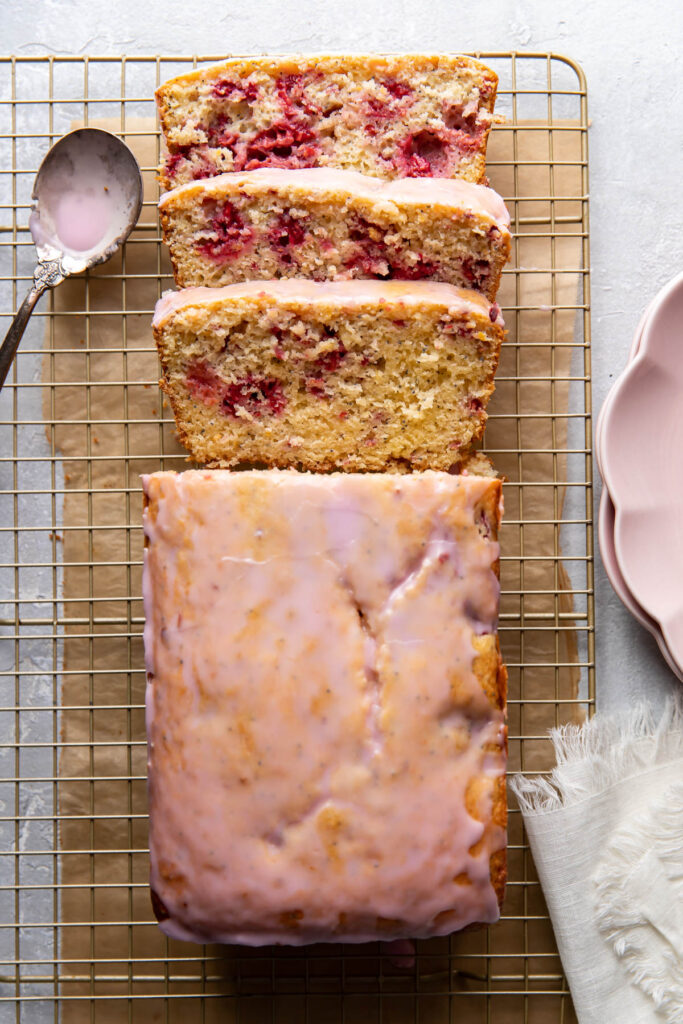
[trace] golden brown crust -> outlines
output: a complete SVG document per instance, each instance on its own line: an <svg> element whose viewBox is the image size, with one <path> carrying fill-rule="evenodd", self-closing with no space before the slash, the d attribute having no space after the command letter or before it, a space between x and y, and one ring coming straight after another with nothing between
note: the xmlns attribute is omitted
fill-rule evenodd
<svg viewBox="0 0 683 1024"><path fill-rule="evenodd" d="M305 67L311 67L326 73L352 68L369 69L373 71L394 72L404 69L408 65L416 70L425 71L446 67L452 70L468 69L474 71L497 89L498 76L491 68L475 58L467 55L410 53L400 54L368 54L358 53L343 55L262 55L229 57L223 62L190 71L166 81L155 92L156 98L163 99L171 87L177 85L191 85L204 79L219 78L227 71L238 70L244 78L254 71L263 71L275 77L281 74L293 74Z"/></svg>
<svg viewBox="0 0 683 1024"><path fill-rule="evenodd" d="M491 68L474 58L465 55L413 54L385 55L373 54L352 54L348 55L291 56L278 55L230 58L223 62L204 68L199 68L168 80L155 90L155 98L158 106L163 132L167 131L171 95L178 88L189 87L214 78L219 78L227 72L234 71L244 78L256 71L267 73L274 78L282 74L295 74L305 68L313 68L325 74L353 69L376 72L394 73L405 70L407 66L416 71L429 71L447 67L454 72L468 70L480 76L487 83L489 90L482 104L491 114L494 110L498 84L498 76Z"/></svg>
<svg viewBox="0 0 683 1024"><path fill-rule="evenodd" d="M494 645L479 653L474 665L475 671L489 699L494 706L504 711L506 707L507 697L507 670L501 658L499 641L496 635ZM484 514L494 537L498 536L501 516L502 480L495 480L496 486L489 489L478 507ZM492 808L488 826L507 830L507 804L506 781L504 775L494 779L492 797ZM491 880L497 895L499 905L502 909L507 878L507 852L505 847L493 853L490 858ZM507 756L507 726L504 730L505 751ZM499 563L495 562L494 568L499 574Z"/></svg>

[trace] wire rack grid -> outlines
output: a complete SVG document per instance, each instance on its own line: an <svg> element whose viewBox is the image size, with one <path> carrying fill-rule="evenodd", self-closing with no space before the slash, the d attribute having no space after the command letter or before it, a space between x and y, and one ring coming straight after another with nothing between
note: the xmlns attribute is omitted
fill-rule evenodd
<svg viewBox="0 0 683 1024"><path fill-rule="evenodd" d="M492 929L418 943L415 958L398 959L382 944L262 950L195 946L164 940L153 920L147 889L143 628L140 580L142 549L139 473L185 465L157 388L158 371L149 325L153 302L172 281L158 231L156 169L160 148L152 95L160 81L218 57L156 58L17 57L0 60L0 314L4 331L30 283L34 252L28 228L31 186L40 161L51 144L77 123L102 124L121 134L140 158L147 191L141 221L119 259L59 288L34 314L0 403L0 1020L319 1022L569 1022L575 1018L518 811L510 808L509 886L502 921ZM592 712L594 697L587 109L585 80L579 67L565 57L543 53L477 53L500 74L498 110L505 116L489 144L489 177L509 204L514 232L513 254L499 297L509 327L484 445L505 475L506 522L502 534L501 642L509 671L510 770L548 770L547 728Z"/></svg>

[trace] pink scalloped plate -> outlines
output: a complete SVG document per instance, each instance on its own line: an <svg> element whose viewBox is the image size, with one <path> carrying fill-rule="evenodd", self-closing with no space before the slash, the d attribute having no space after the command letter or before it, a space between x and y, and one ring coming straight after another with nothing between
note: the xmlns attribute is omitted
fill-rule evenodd
<svg viewBox="0 0 683 1024"><path fill-rule="evenodd" d="M608 490L604 488L601 495L598 520L598 536L603 565L615 592L626 608L643 627L648 630L656 641L663 657L669 667L679 680L683 681L683 672L675 662L668 649L658 623L645 612L632 595L625 582L616 555L614 537L615 514L614 507Z"/></svg>
<svg viewBox="0 0 683 1024"><path fill-rule="evenodd" d="M604 482L604 474L602 468L602 428L605 416L613 396L616 384L620 378L619 377L607 395L597 417L595 431L595 449L596 459L601 476ZM648 305L637 326L629 352L627 364L633 361L639 350L643 332L654 303L654 301Z"/></svg>
<svg viewBox="0 0 683 1024"><path fill-rule="evenodd" d="M615 592L626 608L643 627L648 630L656 641L663 657L672 672L683 682L683 671L674 661L667 647L661 630L657 622L643 610L627 587L616 556L614 537L615 513L614 506L606 484L602 489L598 518L598 535L603 564L607 575ZM602 469L602 425L613 394L613 390L608 393L597 418L595 436L595 451L600 473L604 476ZM654 303L650 303L642 316L634 334L628 358L628 364L635 358L639 350L643 332Z"/></svg>
<svg viewBox="0 0 683 1024"><path fill-rule="evenodd" d="M626 586L645 614L658 623L674 663L683 666L683 273L667 285L654 300L644 325L640 346L633 361L615 385L601 421L600 440L601 471L615 508L614 543L616 558Z"/></svg>

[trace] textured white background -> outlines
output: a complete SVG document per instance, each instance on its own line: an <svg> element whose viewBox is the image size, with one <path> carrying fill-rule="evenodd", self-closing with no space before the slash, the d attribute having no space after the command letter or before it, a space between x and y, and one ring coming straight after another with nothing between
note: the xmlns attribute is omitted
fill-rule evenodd
<svg viewBox="0 0 683 1024"><path fill-rule="evenodd" d="M348 50L548 50L569 56L582 64L588 80L590 131L594 409L596 414L614 377L621 371L639 314L658 288L683 267L683 206L680 197L683 162L683 89L680 60L683 49L683 4L678 0L521 0L515 3L504 0L300 0L296 3L279 0L219 1L212 5L181 0L0 0L2 47L6 53L108 55ZM639 694L659 704L667 691L678 688L648 634L632 620L612 591L598 560L596 577L598 702L602 708L630 705Z"/></svg>

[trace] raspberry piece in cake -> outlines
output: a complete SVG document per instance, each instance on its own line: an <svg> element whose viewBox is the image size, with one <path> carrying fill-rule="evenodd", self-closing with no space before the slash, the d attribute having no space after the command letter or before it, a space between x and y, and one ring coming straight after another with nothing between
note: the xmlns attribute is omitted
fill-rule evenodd
<svg viewBox="0 0 683 1024"><path fill-rule="evenodd" d="M228 201L213 204L210 199L203 199L201 209L202 217L208 229L196 247L198 252L212 263L221 265L247 248L252 239L253 233L252 229L246 226L235 205Z"/></svg>
<svg viewBox="0 0 683 1024"><path fill-rule="evenodd" d="M294 171L268 168L247 173L227 174L178 187L161 198L160 216L179 286L220 286L244 280L300 276L315 280L342 280L352 278L377 278L385 280L435 280L478 290L493 300L510 248L509 215L501 198L489 188L459 180L424 178L386 181L349 171L321 168Z"/></svg>
<svg viewBox="0 0 683 1024"><path fill-rule="evenodd" d="M165 83L155 93L168 154L160 172L164 189L211 174L247 170L262 166L297 168L329 166L386 178L409 176L459 177L476 182L483 180L487 139L492 120L497 84L497 75L478 61L464 56L401 55L397 56L333 56L290 58L280 57L232 59L220 65L199 69Z"/></svg>
<svg viewBox="0 0 683 1024"><path fill-rule="evenodd" d="M220 289L196 288L168 294L158 304L153 325L164 373L163 388L170 397L181 440L199 462L226 468L243 462L316 470L448 469L461 462L461 456L482 433L504 330L499 310L475 292L458 290L446 284L363 281L320 283L295 279L237 284Z"/></svg>
<svg viewBox="0 0 683 1024"><path fill-rule="evenodd" d="M506 677L497 642L500 481L470 475L318 474L215 471L158 473L145 477L144 635L147 682L151 890L154 911L165 934L181 940L262 945L438 936L498 919L506 878L505 719Z"/></svg>

